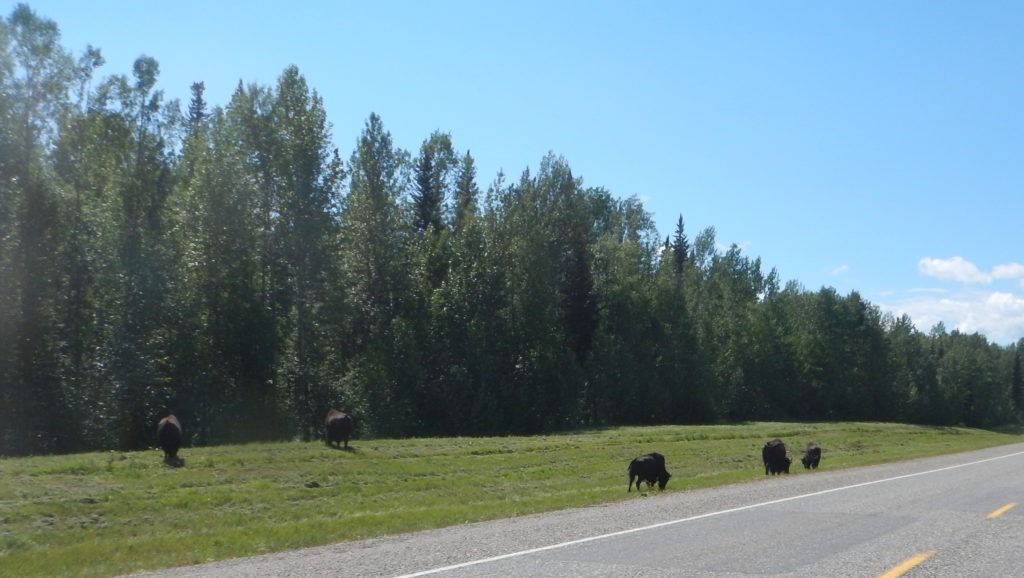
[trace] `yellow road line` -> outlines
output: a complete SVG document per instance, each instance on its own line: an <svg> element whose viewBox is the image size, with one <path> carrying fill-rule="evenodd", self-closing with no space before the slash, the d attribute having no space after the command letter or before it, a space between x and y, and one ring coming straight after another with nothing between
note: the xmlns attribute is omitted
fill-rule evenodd
<svg viewBox="0 0 1024 578"><path fill-rule="evenodd" d="M988 519L993 519L998 517L1010 509L1017 505L1016 503L1010 503L994 511L987 516Z"/></svg>
<svg viewBox="0 0 1024 578"><path fill-rule="evenodd" d="M918 554L910 558L881 575L877 578L897 578L901 576L936 553L936 551L934 550L929 551Z"/></svg>

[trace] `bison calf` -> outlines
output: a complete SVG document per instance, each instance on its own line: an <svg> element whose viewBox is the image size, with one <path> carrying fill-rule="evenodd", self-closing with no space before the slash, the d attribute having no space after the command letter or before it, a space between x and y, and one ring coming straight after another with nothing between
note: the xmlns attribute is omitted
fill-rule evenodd
<svg viewBox="0 0 1024 578"><path fill-rule="evenodd" d="M650 489L656 481L660 490L664 489L671 476L666 470L664 456L658 453L650 453L638 457L632 460L628 467L629 479L629 485L626 492L631 491L635 478L638 491L641 491L640 486L641 481L645 481Z"/></svg>
<svg viewBox="0 0 1024 578"><path fill-rule="evenodd" d="M779 438L766 443L762 450L762 455L765 468L765 475L775 475L783 473L789 474L789 468L791 463L791 459L787 457L785 445Z"/></svg>
<svg viewBox="0 0 1024 578"><path fill-rule="evenodd" d="M805 453L801 460L806 470L807 469L817 469L821 456L821 448L816 443L812 442L807 445Z"/></svg>
<svg viewBox="0 0 1024 578"><path fill-rule="evenodd" d="M175 415L171 414L158 421L157 431L158 441L159 445L164 452L164 459L165 463L174 465L178 464L177 452L181 446L182 438L182 430L180 422Z"/></svg>
<svg viewBox="0 0 1024 578"><path fill-rule="evenodd" d="M353 420L351 416L345 413L334 409L330 409L325 420L325 443L330 446L333 442L337 448L342 441L346 450L353 428Z"/></svg>

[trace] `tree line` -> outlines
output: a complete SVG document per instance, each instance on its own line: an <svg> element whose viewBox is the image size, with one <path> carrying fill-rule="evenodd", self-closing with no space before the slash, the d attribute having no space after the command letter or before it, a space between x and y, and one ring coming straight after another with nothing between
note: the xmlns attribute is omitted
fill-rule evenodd
<svg viewBox="0 0 1024 578"><path fill-rule="evenodd" d="M140 56L129 73L98 78L103 56L90 46L77 57L61 45L57 25L19 4L0 25L0 455L151 447L156 421L171 410L181 418L190 444L318 437L330 406L357 415L362 436L520 434L615 424L696 423L765 419L818 420L886 420L985 427L1017 421L1024 398L1020 354L1024 341L1007 348L939 325L922 334L908 317L888 316L855 292L809 291L733 248L718 250L713 227L690 238L681 216L674 232L663 239L641 202L583 183L564 158L550 153L515 179L500 173L482 189L471 153L457 150L451 135L437 130L413 153L397 148L379 116L371 113L347 160L335 148L323 101L293 65L272 86L239 83L226 106L210 106L198 81L186 106L162 98L157 60Z"/></svg>

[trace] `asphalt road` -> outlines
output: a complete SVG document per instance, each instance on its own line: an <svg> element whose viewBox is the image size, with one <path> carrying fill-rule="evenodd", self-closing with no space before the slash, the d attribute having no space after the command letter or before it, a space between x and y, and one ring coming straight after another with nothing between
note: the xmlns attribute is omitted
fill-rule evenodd
<svg viewBox="0 0 1024 578"><path fill-rule="evenodd" d="M1024 443L972 452L848 470L828 471L827 457L815 473L769 478L713 489L648 495L617 503L234 560L144 574L148 577L334 576L541 577L705 576L878 577L882 575L980 577L1024 576ZM676 481L686 473L673 471Z"/></svg>

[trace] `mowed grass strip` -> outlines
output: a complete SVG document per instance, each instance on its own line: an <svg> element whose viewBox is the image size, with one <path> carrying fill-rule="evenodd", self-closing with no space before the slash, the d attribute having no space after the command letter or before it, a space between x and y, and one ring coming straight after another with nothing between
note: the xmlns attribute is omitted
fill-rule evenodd
<svg viewBox="0 0 1024 578"><path fill-rule="evenodd" d="M815 441L823 447L822 469L836 469L943 454L1024 441L1020 435L965 428L946 428L874 423L751 423L743 425L626 427L527 437L454 438L353 440L353 451L331 449L320 443L254 444L183 449L184 468L165 467L160 451L92 453L74 455L0 459L0 576L106 576L196 563L607 502L641 498L642 494L626 492L626 465L635 456L655 450L665 455L672 478L666 491L680 491L764 478L759 449L768 440L780 436L788 445L795 475L805 475L798 461L805 443Z"/></svg>

